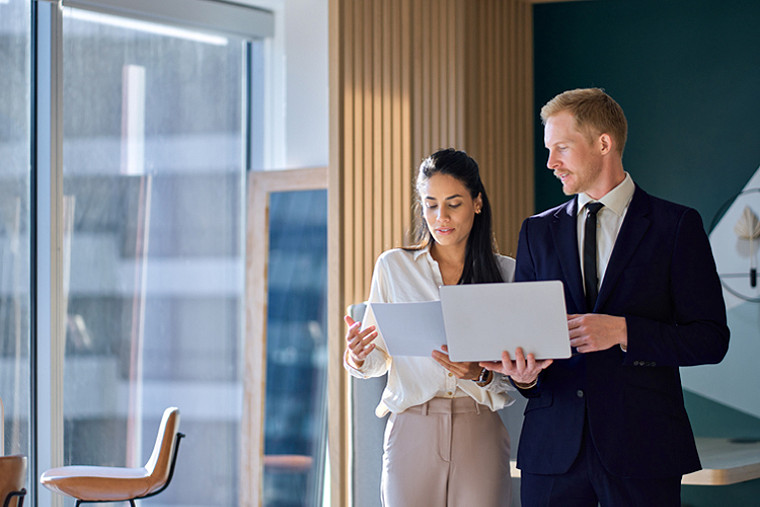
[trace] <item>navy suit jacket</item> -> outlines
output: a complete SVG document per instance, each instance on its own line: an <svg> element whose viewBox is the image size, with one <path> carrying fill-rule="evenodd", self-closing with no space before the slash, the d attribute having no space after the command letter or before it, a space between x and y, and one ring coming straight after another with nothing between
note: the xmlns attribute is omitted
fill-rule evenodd
<svg viewBox="0 0 760 507"><path fill-rule="evenodd" d="M727 352L729 337L724 300L711 249L699 215L695 210L653 197L637 187L618 235L600 287L594 313L626 317L628 340L626 353L618 345L604 351L582 354L556 361L541 373L537 387L521 392L528 398L518 452L518 467L527 473L565 474L579 453L585 423L606 470L619 477L662 477L680 475L701 469L684 402L678 367L720 362ZM517 253L516 281L563 280L568 313L587 313L578 251L576 197L564 204L523 221Z"/></svg>

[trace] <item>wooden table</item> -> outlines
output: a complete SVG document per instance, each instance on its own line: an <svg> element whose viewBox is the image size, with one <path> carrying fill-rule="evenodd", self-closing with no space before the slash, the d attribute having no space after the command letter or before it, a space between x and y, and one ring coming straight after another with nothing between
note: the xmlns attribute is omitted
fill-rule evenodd
<svg viewBox="0 0 760 507"><path fill-rule="evenodd" d="M722 438L697 438L696 442L703 469L684 476L681 484L688 485L728 485L760 478L760 440L753 440L745 442ZM511 472L513 478L520 478L520 471L516 466L516 460L511 460Z"/></svg>
<svg viewBox="0 0 760 507"><path fill-rule="evenodd" d="M760 478L760 440L737 441L723 438L697 438L696 442L703 469L684 476L681 484L692 485L728 485Z"/></svg>

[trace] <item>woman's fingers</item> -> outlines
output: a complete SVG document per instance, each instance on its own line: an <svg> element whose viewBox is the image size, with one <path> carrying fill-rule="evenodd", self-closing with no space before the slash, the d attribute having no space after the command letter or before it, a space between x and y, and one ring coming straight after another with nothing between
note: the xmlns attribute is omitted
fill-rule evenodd
<svg viewBox="0 0 760 507"><path fill-rule="evenodd" d="M375 347L373 340L377 337L376 326L371 326L361 331L361 322L353 320L350 316L346 315L343 319L349 327L346 334L346 339L349 353L355 362L362 362Z"/></svg>
<svg viewBox="0 0 760 507"><path fill-rule="evenodd" d="M445 368L450 371L454 365L451 363L447 354L438 350L432 350L432 356L434 360L435 360Z"/></svg>
<svg viewBox="0 0 760 507"><path fill-rule="evenodd" d="M473 362L453 362L446 353L435 349L432 353L432 357L446 369L458 378L470 380L478 378L481 370L480 364ZM443 347L446 348L445 344Z"/></svg>

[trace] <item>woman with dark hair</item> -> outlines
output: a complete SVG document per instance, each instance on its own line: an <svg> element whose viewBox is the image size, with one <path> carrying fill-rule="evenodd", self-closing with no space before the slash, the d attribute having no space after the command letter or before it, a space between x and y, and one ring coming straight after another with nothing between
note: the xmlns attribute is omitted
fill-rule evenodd
<svg viewBox="0 0 760 507"><path fill-rule="evenodd" d="M390 412L385 434L381 488L382 504L389 507L420 505L435 507L470 505L492 507L509 505L511 492L509 457L510 453L509 435L496 411L510 404L514 400L505 392L512 389L507 378L483 369L476 363L457 363L450 360L445 349L432 351L432 357L389 356L384 342L373 326L361 330L361 324L346 316L348 327L344 366L354 377L365 378L388 374L388 380L376 413L380 417ZM463 151L444 149L433 154L420 164L416 186L420 216L417 245L411 247L386 251L377 259L370 290L369 302L409 302L438 300L440 285L511 282L514 274L514 259L496 254L492 229L490 205L475 161Z"/></svg>

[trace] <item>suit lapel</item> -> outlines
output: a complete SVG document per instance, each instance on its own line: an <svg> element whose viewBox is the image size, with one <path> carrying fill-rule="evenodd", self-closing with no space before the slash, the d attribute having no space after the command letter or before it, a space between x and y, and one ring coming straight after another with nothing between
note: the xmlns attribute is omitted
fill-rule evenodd
<svg viewBox="0 0 760 507"><path fill-rule="evenodd" d="M648 215L650 207L648 195L637 186L617 238L608 264L602 282L594 310L602 309L605 302L613 291L618 279L632 258L638 245L651 225L651 220Z"/></svg>
<svg viewBox="0 0 760 507"><path fill-rule="evenodd" d="M558 208L554 215L552 225L552 233L555 247L568 289L572 297L576 312L583 312L586 306L580 266L578 247L576 209L577 205L577 197ZM562 255L561 252L571 252L571 255Z"/></svg>

